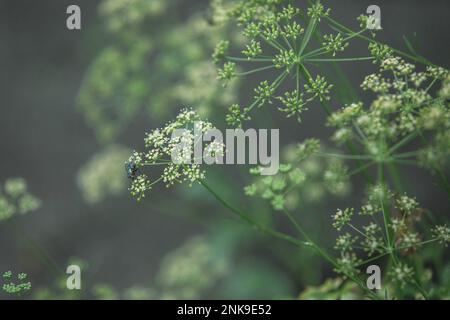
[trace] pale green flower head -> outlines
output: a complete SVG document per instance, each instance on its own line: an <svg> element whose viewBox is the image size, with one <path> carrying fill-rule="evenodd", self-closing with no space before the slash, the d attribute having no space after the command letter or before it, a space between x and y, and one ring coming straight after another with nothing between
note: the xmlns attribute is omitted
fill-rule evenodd
<svg viewBox="0 0 450 320"><path fill-rule="evenodd" d="M28 191L27 185L26 181L22 178L10 178L5 181L3 188L0 188L0 221L9 219L16 214L26 214L33 211L37 210L41 205L41 201L35 196Z"/></svg>
<svg viewBox="0 0 450 320"><path fill-rule="evenodd" d="M28 279L28 275L25 273L20 273L15 276L11 271L3 272L2 279L3 277L3 283L2 288L4 292L10 295L15 295L19 296L27 292L31 289L31 283Z"/></svg>
<svg viewBox="0 0 450 320"><path fill-rule="evenodd" d="M123 173L124 164L128 157L130 152L128 148L118 145L111 145L94 155L79 171L77 177L77 182L79 187L86 202L90 204L95 204L100 202L111 196L116 196L126 191L127 189L127 184L126 177Z"/></svg>

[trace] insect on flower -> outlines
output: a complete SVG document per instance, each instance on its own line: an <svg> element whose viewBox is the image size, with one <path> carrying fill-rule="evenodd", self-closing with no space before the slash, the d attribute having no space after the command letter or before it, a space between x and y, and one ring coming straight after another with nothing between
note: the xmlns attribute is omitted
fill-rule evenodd
<svg viewBox="0 0 450 320"><path fill-rule="evenodd" d="M138 175L138 170L137 165L133 162L129 162L125 164L125 170L127 174L127 177L132 180L136 179L136 178Z"/></svg>

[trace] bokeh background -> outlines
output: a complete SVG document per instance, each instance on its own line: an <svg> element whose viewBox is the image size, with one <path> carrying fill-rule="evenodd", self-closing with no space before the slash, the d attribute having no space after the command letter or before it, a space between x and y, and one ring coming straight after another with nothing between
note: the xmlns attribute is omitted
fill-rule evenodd
<svg viewBox="0 0 450 320"><path fill-rule="evenodd" d="M0 0L0 183L12 177L24 177L30 191L43 202L38 210L0 223L0 272L11 270L28 273L34 289L26 298L123 298L132 297L155 298L270 298L296 297L307 285L317 285L333 273L331 269L306 251L299 252L259 235L236 221L208 195L198 188L183 186L174 190L158 189L138 204L128 193L123 162L132 149L142 147L145 132L171 119L181 106L192 105L222 125L226 110L231 103L249 98L258 78L223 89L215 80L215 70L210 57L215 44L226 31L209 24L209 1L179 1L137 0L138 8L133 8L133 1L117 0L13 0ZM445 0L422 1L398 0L375 2L381 7L383 31L378 38L398 48L405 48L402 36L407 36L421 54L436 64L449 68L449 2ZM326 119L319 108L310 108L301 126L274 113L271 119L261 119L260 127L280 127L282 143L287 144L313 136L326 137L328 133L320 124ZM210 178L226 197L241 205L259 211L264 219L276 219L264 203L249 204L244 198L242 188L245 184L244 168L221 168L211 169ZM315 228L324 244L330 239L329 218L334 209L361 198L361 182L356 181L345 201L329 197L299 214L309 228ZM423 206L448 217L449 205L445 195L438 188L431 187L430 176L416 171L407 185ZM323 1L331 7L335 18L354 26L356 19L373 1ZM82 265L83 291L74 293L60 288L66 267L74 261ZM82 30L69 31L66 27L66 7L71 4L79 5L82 12ZM355 86L373 69L368 65L343 67Z"/></svg>

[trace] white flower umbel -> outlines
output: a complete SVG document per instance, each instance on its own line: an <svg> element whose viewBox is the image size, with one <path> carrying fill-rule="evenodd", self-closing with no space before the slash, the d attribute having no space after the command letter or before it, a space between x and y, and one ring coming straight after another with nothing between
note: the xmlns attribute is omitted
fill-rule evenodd
<svg viewBox="0 0 450 320"><path fill-rule="evenodd" d="M131 194L139 200L145 197L145 193L153 187L153 185L161 181L168 187L178 183L188 182L191 185L205 178L205 172L202 168L203 158L211 157L216 158L224 155L224 144L220 141L214 141L203 144L202 135L215 128L210 122L201 120L200 116L194 111L190 109L183 109L174 120L168 123L162 128L155 129L147 134L144 140L147 150L142 152L134 151L127 162L127 169L132 180L130 190ZM152 179L147 175L142 172L143 168L150 166L163 166L162 172L159 177Z"/></svg>

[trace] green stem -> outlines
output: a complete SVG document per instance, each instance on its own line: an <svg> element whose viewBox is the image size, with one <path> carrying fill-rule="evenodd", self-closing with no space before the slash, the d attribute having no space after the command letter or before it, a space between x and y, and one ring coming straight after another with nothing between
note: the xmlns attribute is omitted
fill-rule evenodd
<svg viewBox="0 0 450 320"><path fill-rule="evenodd" d="M264 41L275 49L280 51L284 51L284 48L276 42L274 42L262 36L259 37L264 40Z"/></svg>
<svg viewBox="0 0 450 320"><path fill-rule="evenodd" d="M8 221L10 227L16 234L21 236L29 245L33 253L43 261L54 273L54 274L58 276L65 275L65 270L62 270L46 251L45 249L28 235L27 231L20 227L16 222L11 220L12 221Z"/></svg>
<svg viewBox="0 0 450 320"><path fill-rule="evenodd" d="M415 138L419 134L416 132L412 132L406 136L401 140L393 146L388 150L387 154L390 155L398 149L405 145Z"/></svg>
<svg viewBox="0 0 450 320"><path fill-rule="evenodd" d="M412 245L406 246L399 246L394 249L396 250L402 250L416 247L435 242L439 240L439 238L434 238L432 239L431 239L416 243Z"/></svg>
<svg viewBox="0 0 450 320"><path fill-rule="evenodd" d="M328 50L323 47L320 47L320 48L313 50L305 54L302 58L314 57L317 56L325 54L329 52L331 52L331 50ZM345 42L362 33L367 30L364 29L347 37L342 40Z"/></svg>
<svg viewBox="0 0 450 320"><path fill-rule="evenodd" d="M358 266L362 266L370 262L375 261L389 254L390 253L385 252L376 256L365 260L358 264Z"/></svg>
<svg viewBox="0 0 450 320"><path fill-rule="evenodd" d="M236 73L237 76L243 76L255 73L269 69L274 68L276 67L273 65L268 66L262 67L255 69L240 73Z"/></svg>
<svg viewBox="0 0 450 320"><path fill-rule="evenodd" d="M447 193L449 200L450 198L450 185L445 174L444 174L440 168L436 168L436 173L438 174L440 181L441 179L441 184L443 188ZM427 142L422 132L418 129L416 129L417 134L418 133L421 140L424 144L427 144Z"/></svg>
<svg viewBox="0 0 450 320"><path fill-rule="evenodd" d="M348 176L352 176L362 171L364 171L370 167L375 164L375 161L371 161L367 163L360 166L349 173Z"/></svg>
<svg viewBox="0 0 450 320"><path fill-rule="evenodd" d="M283 210L290 221L294 226L297 231L304 237L306 241L315 252L331 264L337 269L339 269L339 265L333 257L332 257L324 250L312 240L309 236L303 229L297 221L288 210L284 209ZM346 276L353 281L364 291L370 296L375 299L379 299L374 293L367 289L363 282L354 275L343 272L345 276Z"/></svg>
<svg viewBox="0 0 450 320"><path fill-rule="evenodd" d="M313 58L307 59L309 58L303 59L303 61L310 62L334 62L361 61L373 60L375 58L371 57L359 57L357 58L331 58L327 59Z"/></svg>
<svg viewBox="0 0 450 320"><path fill-rule="evenodd" d="M240 219L247 223L257 230L266 234L274 237L288 242L298 247L304 247L305 243L294 238L288 235L274 230L262 225L240 210L231 205L218 194L202 179L200 182L202 186L212 194L218 201L232 212L237 215Z"/></svg>
<svg viewBox="0 0 450 320"><path fill-rule="evenodd" d="M241 62L272 62L272 59L270 58L254 58L238 57L226 56L225 59L230 61Z"/></svg>
<svg viewBox="0 0 450 320"><path fill-rule="evenodd" d="M356 155L350 154L352 155L343 154L325 153L321 152L316 154L319 156L327 156L339 158L343 159L358 160L371 160L372 158L371 156L367 155Z"/></svg>
<svg viewBox="0 0 450 320"><path fill-rule="evenodd" d="M317 18L313 18L311 19L310 19L304 36L300 45L298 56L300 57L304 51L304 50L309 42L312 35L314 31L317 24ZM317 0L316 3L318 2Z"/></svg>
<svg viewBox="0 0 450 320"><path fill-rule="evenodd" d="M218 194L203 180L199 181L205 189L211 193L219 202L235 214L241 219L256 229L264 233L293 244L298 247L306 246L311 248L326 260L332 264L335 268L339 268L339 266L334 259L330 256L322 249L312 241L310 237L306 233L297 222L293 216L287 211L285 211L289 219L293 224L296 229L306 240L308 242L303 242L283 233L278 232L260 224L244 213L230 204ZM375 299L379 299L374 293L367 289L363 282L361 280L350 274L344 274L359 285L362 290L366 291L368 295Z"/></svg>

